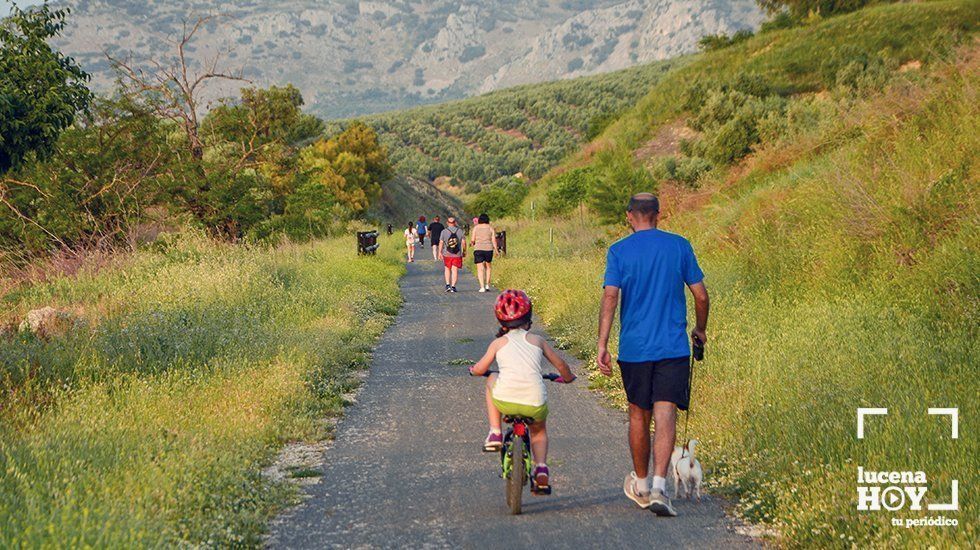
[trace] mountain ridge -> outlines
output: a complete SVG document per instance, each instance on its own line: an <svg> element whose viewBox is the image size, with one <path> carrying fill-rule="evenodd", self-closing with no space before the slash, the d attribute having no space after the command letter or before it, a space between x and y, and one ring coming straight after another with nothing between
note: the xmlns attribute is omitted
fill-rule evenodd
<svg viewBox="0 0 980 550"><path fill-rule="evenodd" d="M753 0L539 0L531 3L507 0L490 4L466 0L402 1L369 1L255 0L245 5L228 0L175 2L116 0L63 0L57 4L72 7L71 23L55 45L80 61L93 76L92 87L103 92L111 90L116 76L105 54L131 59L135 64L147 66L150 59L167 59L174 49L171 42L180 36L183 23L208 14L219 16L205 24L188 49L189 57L198 67L205 59L225 51L224 67L239 70L257 86L292 83L302 91L309 111L325 118L343 118L462 98L514 85L600 73L693 51L701 35L758 27L764 17ZM236 95L241 82L225 82L208 89L206 100Z"/></svg>

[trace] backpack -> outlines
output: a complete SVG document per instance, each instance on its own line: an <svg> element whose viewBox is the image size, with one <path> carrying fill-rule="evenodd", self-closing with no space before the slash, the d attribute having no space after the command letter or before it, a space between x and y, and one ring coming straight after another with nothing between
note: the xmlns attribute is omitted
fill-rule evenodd
<svg viewBox="0 0 980 550"><path fill-rule="evenodd" d="M459 254L461 251L461 241L459 235L458 229L456 230L449 230L450 235L446 241L446 251L451 254Z"/></svg>

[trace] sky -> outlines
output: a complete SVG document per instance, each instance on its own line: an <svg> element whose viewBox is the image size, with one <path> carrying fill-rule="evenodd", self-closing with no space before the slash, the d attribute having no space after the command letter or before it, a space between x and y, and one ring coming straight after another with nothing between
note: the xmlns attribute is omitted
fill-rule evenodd
<svg viewBox="0 0 980 550"><path fill-rule="evenodd" d="M0 18L9 14L11 5L8 0L0 0ZM28 7L29 6L41 4L43 0L16 0L17 5L22 8Z"/></svg>

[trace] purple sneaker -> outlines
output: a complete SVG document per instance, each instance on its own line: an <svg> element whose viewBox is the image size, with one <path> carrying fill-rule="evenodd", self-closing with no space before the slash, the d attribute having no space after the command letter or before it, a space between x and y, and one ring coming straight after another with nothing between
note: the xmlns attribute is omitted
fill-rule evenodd
<svg viewBox="0 0 980 550"><path fill-rule="evenodd" d="M500 433L495 433L491 431L488 435L483 445L483 452L496 452L500 451L502 447L503 435Z"/></svg>
<svg viewBox="0 0 980 550"><path fill-rule="evenodd" d="M547 495L551 494L550 478L548 466L539 465L534 468L532 479L532 493L538 495Z"/></svg>

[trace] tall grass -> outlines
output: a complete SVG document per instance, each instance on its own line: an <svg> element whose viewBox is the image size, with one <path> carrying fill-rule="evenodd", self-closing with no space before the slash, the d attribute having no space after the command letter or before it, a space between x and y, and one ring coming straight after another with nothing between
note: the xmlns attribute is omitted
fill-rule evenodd
<svg viewBox="0 0 980 550"><path fill-rule="evenodd" d="M847 107L838 124L805 138L816 142L833 135L832 146L774 166L760 160L780 151L759 151L748 167L705 183L712 198L701 207L672 213L663 226L691 238L707 277L712 303L707 360L696 368L690 435L701 439L712 490L735 498L739 515L778 530L778 542L789 547L976 547L978 506L965 492L980 483L980 443L963 428L978 409L980 292L980 215L977 196L980 113L977 96L978 74L975 47L966 51L960 63L894 86L877 98ZM508 223L510 258L494 265L503 285L529 289L540 315L561 342L592 363L605 247L626 231L618 227L594 227L580 219L548 219ZM948 502L951 479L959 479L961 511L945 513L959 520L958 527L892 528L889 517L923 517L937 512L859 512L856 508L857 466L875 470L924 470L929 477L929 502ZM855 439L856 407L889 407L889 419L876 421L866 440ZM948 422L926 415L928 407L959 407L961 416L960 439L950 440ZM621 406L625 402L619 382L592 374L593 384Z"/></svg>
<svg viewBox="0 0 980 550"><path fill-rule="evenodd" d="M4 403L0 419L0 547L86 546L113 547L193 545L257 546L267 518L295 495L288 487L265 480L258 472L284 440L327 437L325 418L339 413L373 344L400 304L396 281L402 270L395 245L385 246L377 258L356 258L352 238L268 249L227 246L185 235L165 240L110 269L27 288L4 300L16 313L46 303L70 308L86 319L72 334L47 341L24 335L0 343Z"/></svg>

